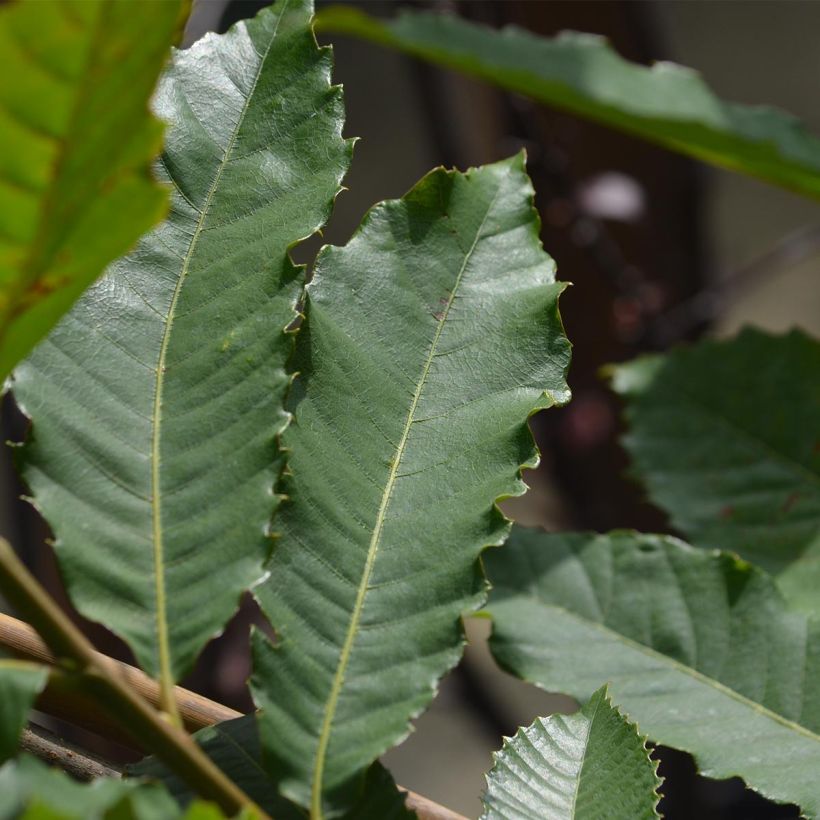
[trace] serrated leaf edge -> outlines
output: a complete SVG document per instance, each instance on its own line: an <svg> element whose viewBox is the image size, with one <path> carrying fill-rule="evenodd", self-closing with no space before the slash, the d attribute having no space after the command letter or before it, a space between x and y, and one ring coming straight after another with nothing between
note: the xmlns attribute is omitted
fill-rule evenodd
<svg viewBox="0 0 820 820"><path fill-rule="evenodd" d="M641 733L638 722L627 715L612 700L607 682L590 697L590 701L600 693L602 697L596 707L596 713L601 700L619 715L633 732L642 745L655 777L655 786L652 792L656 798L653 810L654 816L661 818L657 808L662 795L660 790L665 780L658 773L660 761L652 757L648 746L650 742L648 736ZM482 801L484 809L480 820L484 820L486 812L489 808L484 799L490 787L490 775L505 754L508 745L526 737L526 732L536 724L540 724L545 731L557 714L563 715L565 713L554 713L545 717L536 717L530 724L519 726L513 736L502 736L502 747L492 752L493 765L490 770L483 774L486 786ZM580 706L572 715L576 715L580 713L584 706ZM594 714L589 720L590 729L594 718Z"/></svg>

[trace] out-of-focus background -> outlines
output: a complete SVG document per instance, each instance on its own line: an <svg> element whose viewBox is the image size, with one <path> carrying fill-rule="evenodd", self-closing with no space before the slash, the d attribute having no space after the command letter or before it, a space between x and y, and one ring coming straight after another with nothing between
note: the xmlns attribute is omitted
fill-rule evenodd
<svg viewBox="0 0 820 820"><path fill-rule="evenodd" d="M780 332L796 325L820 336L820 205L756 181L709 168L633 139L379 48L335 37L336 80L346 85L347 135L360 137L347 185L323 241L342 245L373 202L401 195L434 165L467 166L493 161L526 147L542 220L544 246L557 262L560 278L575 283L562 299L562 314L575 351L570 380L575 398L568 407L533 418L532 427L543 453L541 468L527 475L531 493L505 506L518 521L554 529L607 530L616 527L669 531L663 515L644 502L640 489L623 476L628 461L618 445L619 407L598 375L602 365L707 335L731 335L745 323ZM699 69L719 95L738 102L773 104L793 112L820 134L817 80L820 75L820 2L739 2L507 0L406 2L354 2L372 14L392 15L405 5L456 14L494 26L514 23L546 36L570 28L607 35L621 54L635 61L671 60ZM444 681L431 709L416 722L416 731L384 760L400 783L470 817L478 817L484 775L502 738L538 715L575 708L572 701L517 682L495 668L484 644L488 622L473 619L467 626L470 643L464 662ZM796 808L776 806L744 789L740 780L717 782L697 777L687 755L660 749L661 773L667 778L662 811L667 818L797 818ZM249 601L223 637L209 647L188 686L238 708L251 708L246 691L248 624L258 617ZM12 500L19 492L6 453L1 469L0 531L25 548L29 563L58 590L59 579L44 540L48 532L32 510ZM188 27L187 42L251 15L266 3L251 0L198 0ZM91 626L89 631L103 650L128 660L128 651L102 629ZM24 435L23 421L11 419L3 433L16 441ZM296 252L308 262L319 244L314 238Z"/></svg>

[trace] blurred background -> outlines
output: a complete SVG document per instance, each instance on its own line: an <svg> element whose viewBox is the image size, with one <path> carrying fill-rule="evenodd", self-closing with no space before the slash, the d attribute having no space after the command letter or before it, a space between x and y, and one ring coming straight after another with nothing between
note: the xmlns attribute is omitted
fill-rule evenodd
<svg viewBox="0 0 820 820"><path fill-rule="evenodd" d="M575 352L569 381L575 397L568 407L537 415L531 423L542 453L542 466L526 475L531 492L504 507L516 520L554 530L631 527L647 531L671 531L663 515L646 503L640 489L624 476L628 461L619 446L620 407L598 374L602 365L707 335L729 336L745 323L779 332L797 325L820 336L820 205L746 178L714 170L633 139L374 46L335 37L336 81L346 85L347 135L360 137L350 175L322 241L343 245L372 203L401 195L434 165L465 167L494 161L525 147L541 213L544 246L557 262L559 278L575 283L562 299L562 315ZM391 16L404 5L451 13L494 26L513 23L545 36L567 28L606 35L623 56L636 61L672 60L700 70L718 95L737 102L774 104L795 114L820 135L817 78L820 74L820 2L736 2L509 0L406 2L351 2L374 14ZM467 623L470 645L463 663L445 679L431 709L416 722L416 731L384 760L400 783L470 817L478 817L485 773L502 738L539 715L575 709L573 701L521 684L496 669L485 647L486 621ZM665 783L662 812L666 818L797 818L797 809L767 803L736 780L717 782L698 777L688 755L657 748ZM249 600L223 636L209 646L187 686L237 708L249 710L247 639L249 623L259 619ZM0 532L25 549L28 563L58 591L60 580L45 542L48 532L32 509L14 500L22 491L3 452ZM188 44L209 30L221 31L266 4L252 0L198 0L186 33ZM128 650L100 627L84 624L100 649L129 661ZM10 405L3 414L5 439L21 441L26 427ZM300 261L309 262L321 242L314 238L296 251ZM128 759L126 748L105 751Z"/></svg>

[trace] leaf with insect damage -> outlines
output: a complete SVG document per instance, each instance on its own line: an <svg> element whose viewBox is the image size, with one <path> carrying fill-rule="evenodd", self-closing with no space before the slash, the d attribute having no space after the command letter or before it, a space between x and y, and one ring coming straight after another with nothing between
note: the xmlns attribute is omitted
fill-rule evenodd
<svg viewBox="0 0 820 820"><path fill-rule="evenodd" d="M281 535L273 553L269 579L254 592L278 634L276 647L257 634L252 688L258 706L266 758L288 797L309 807L313 818L343 812L350 804L370 763L409 732L409 720L431 701L438 679L459 660L464 640L458 616L482 602L486 588L477 557L486 546L503 542L510 526L493 502L525 491L519 470L538 461L527 419L532 413L569 400L565 377L570 353L556 305L564 285L555 281L553 264L540 246L532 188L521 156L463 173L434 170L401 199L377 205L345 248L324 248L307 291L306 318L297 340L294 367L299 373L290 403L296 419L282 439L289 453L289 472L282 488L288 497L276 521Z"/></svg>

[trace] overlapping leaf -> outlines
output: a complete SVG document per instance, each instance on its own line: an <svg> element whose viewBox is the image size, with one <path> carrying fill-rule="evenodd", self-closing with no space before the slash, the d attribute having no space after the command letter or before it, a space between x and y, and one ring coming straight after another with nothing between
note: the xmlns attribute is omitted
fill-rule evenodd
<svg viewBox="0 0 820 820"><path fill-rule="evenodd" d="M503 748L495 756L494 768L489 773L483 820L650 820L659 816L656 811L660 781L656 773L657 764L650 759L645 743L634 725L626 720L612 704L604 687L596 692L578 713L538 719L529 727L520 729L514 737L506 739Z"/></svg>
<svg viewBox="0 0 820 820"><path fill-rule="evenodd" d="M206 753L253 801L277 820L303 820L304 812L282 797L277 783L263 767L257 722L254 716L246 716L209 727L196 733L195 738ZM388 771L379 762L371 766L355 805L345 816L346 820L409 820L416 815L404 806L404 794L397 789ZM150 757L131 767L133 774L161 781L180 804L187 804L193 797L189 787L165 767L158 759Z"/></svg>
<svg viewBox="0 0 820 820"><path fill-rule="evenodd" d="M161 219L167 205L167 193L153 181L149 169L161 146L161 124L148 113L148 101L181 20L181 0L152 4L137 4L116 0L26 0L0 5L0 51L4 63L0 75L0 383L111 261L132 247L141 234Z"/></svg>
<svg viewBox="0 0 820 820"><path fill-rule="evenodd" d="M59 770L50 768L34 758L26 755L6 763L0 770L0 820L16 820L21 817L31 820L56 820L96 820L127 817L136 820L169 820L180 817L181 813L174 801L162 787L157 785L111 778L97 780L90 784L78 783Z"/></svg>
<svg viewBox="0 0 820 820"><path fill-rule="evenodd" d="M731 342L708 341L661 356L645 357L613 368L613 388L626 398L630 431L624 440L638 475L645 483L652 501L670 513L673 525L699 546L732 550L775 574L786 596L799 607L820 614L820 369L820 343L797 331L778 337L747 329Z"/></svg>
<svg viewBox="0 0 820 820"><path fill-rule="evenodd" d="M487 556L485 565L493 588L489 608L495 624L490 647L501 664L512 672L543 687L586 699L604 679L620 709L655 741L692 752L701 771L712 777L742 776L751 787L778 801L798 803L808 818L820 817L820 654L820 624L808 615L790 611L769 577L733 555L696 550L673 538L629 533L548 535L540 531L516 529L506 547Z"/></svg>
<svg viewBox="0 0 820 820"><path fill-rule="evenodd" d="M408 732L408 721L432 699L436 680L457 661L463 645L459 614L481 602L485 585L476 559L485 546L503 541L509 524L494 506L495 499L524 491L518 466L535 464L537 455L525 421L532 412L568 400L564 375L569 353L556 307L562 285L554 282L554 266L540 246L530 184L521 156L464 174L436 169L402 199L376 206L346 248L326 248L319 256L307 299L307 316L297 340L293 405L297 417L282 440L289 453L288 499L276 518L281 537L273 553L269 580L257 589L258 600L278 632L276 649L257 635L253 689L261 714L263 746L289 797L310 807L314 819L347 807L351 798L346 792L369 763Z"/></svg>
<svg viewBox="0 0 820 820"><path fill-rule="evenodd" d="M498 31L453 16L404 10L391 21L378 20L357 9L334 5L323 10L317 19L322 31L358 36L471 75L546 103L625 131L721 167L743 172L813 197L820 197L820 140L809 133L798 119L775 109L727 103L718 98L695 71L670 63L660 63L650 68L623 60L600 36L566 32L554 38L542 38L513 26Z"/></svg>
<svg viewBox="0 0 820 820"><path fill-rule="evenodd" d="M35 699L45 686L48 674L44 667L34 664L11 660L0 660L0 764L4 762L15 754L20 735L28 719L28 715Z"/></svg>
<svg viewBox="0 0 820 820"><path fill-rule="evenodd" d="M299 273L289 259L288 248L324 223L349 161L350 145L339 136L344 113L340 88L330 86L331 51L317 48L309 24L310 0L283 0L222 36L208 35L186 52L177 52L156 96L155 110L171 123L157 174L173 188L171 216L110 270L16 373L15 395L33 422L33 439L25 455L25 475L39 507L56 532L56 550L74 602L86 616L101 621L128 640L143 667L168 687L187 670L204 643L221 629L235 608L241 592L260 579L269 549L268 524L277 501L272 490L277 470L274 439L287 420L281 401L289 380L283 367L291 345L283 329L293 320Z"/></svg>

